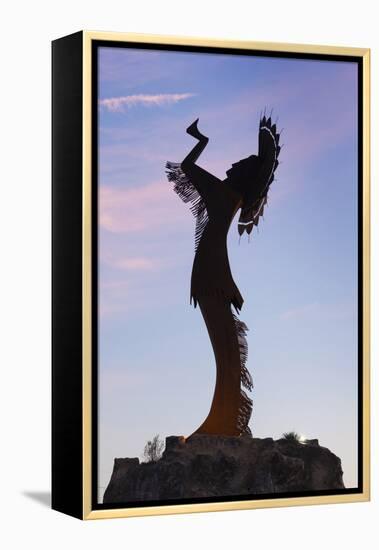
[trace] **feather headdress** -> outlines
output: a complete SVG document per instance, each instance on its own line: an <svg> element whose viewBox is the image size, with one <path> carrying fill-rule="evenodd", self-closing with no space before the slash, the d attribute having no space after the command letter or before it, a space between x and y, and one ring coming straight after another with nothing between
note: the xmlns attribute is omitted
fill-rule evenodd
<svg viewBox="0 0 379 550"><path fill-rule="evenodd" d="M279 144L280 139L280 135L277 131L276 124L272 124L271 115L268 119L265 115L260 119L259 130L259 141L258 160L259 164L258 173L254 180L254 188L251 193L247 192L241 211L238 224L238 231L241 236L245 232L249 235L255 226L257 226L260 218L263 215L265 206L267 202L267 196L269 188L274 179L274 173L279 163L278 159L281 148ZM261 190L257 199L257 189Z"/></svg>

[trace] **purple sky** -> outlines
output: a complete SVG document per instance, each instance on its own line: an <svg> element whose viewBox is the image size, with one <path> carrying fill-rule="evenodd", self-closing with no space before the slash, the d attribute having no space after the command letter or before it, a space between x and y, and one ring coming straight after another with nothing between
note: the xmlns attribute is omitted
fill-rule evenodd
<svg viewBox="0 0 379 550"><path fill-rule="evenodd" d="M283 432L293 430L315 439L341 457L346 487L356 486L357 420L357 161L357 67L353 63L138 50L101 47L99 55L100 292L99 373L99 496L109 480L114 457L140 456L146 440L158 432L161 436L190 434L208 413L215 382L214 358L200 312L189 305L189 288L194 249L194 220L187 207L177 198L165 176L165 160L181 161L195 142L184 130L198 116L200 129L211 139L198 163L222 179L232 163L257 152L257 131L260 111L266 107L278 118L284 144L276 182L271 186L265 220L252 238L239 241L235 222L231 228L228 240L230 262L234 278L246 300L240 317L248 326L249 368L254 380L254 409L250 425L254 436L279 438Z"/></svg>

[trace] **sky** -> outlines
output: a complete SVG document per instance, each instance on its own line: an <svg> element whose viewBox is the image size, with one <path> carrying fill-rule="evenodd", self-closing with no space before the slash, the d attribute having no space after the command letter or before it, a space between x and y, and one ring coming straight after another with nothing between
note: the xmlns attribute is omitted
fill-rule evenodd
<svg viewBox="0 0 379 550"><path fill-rule="evenodd" d="M254 381L251 429L254 437L280 437L285 432L294 431L325 446L342 459L345 487L355 487L357 483L357 68L355 63L103 47L99 49L99 384L99 500L109 482L115 457L141 457L146 441L154 436L190 435L208 415L215 385L215 365L213 353L200 311L190 306L190 279L194 254L194 217L173 190L165 175L165 161L181 162L196 142L184 130L198 117L200 130L209 137L209 144L197 163L222 180L231 164L256 152L260 112L266 108L281 131L282 151L263 220L249 241L245 235L239 243L236 216L228 235L229 258L233 276L245 300L240 317L248 325L248 366Z"/></svg>

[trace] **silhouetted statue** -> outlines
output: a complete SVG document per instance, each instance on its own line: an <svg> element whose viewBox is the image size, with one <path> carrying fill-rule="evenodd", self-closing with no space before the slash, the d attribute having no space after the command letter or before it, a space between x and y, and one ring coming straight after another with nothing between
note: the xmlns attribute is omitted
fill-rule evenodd
<svg viewBox="0 0 379 550"><path fill-rule="evenodd" d="M232 277L227 252L227 234L232 221L239 209L241 209L238 226L240 236L246 231L249 235L263 214L269 187L274 179L274 172L278 165L279 145L279 135L270 118L262 117L259 126L259 152L237 162L226 172L227 178L222 181L196 164L197 160L209 141L197 128L198 119L187 128L187 133L199 141L182 163L166 162L168 180L174 182L174 189L184 202L192 202L191 210L196 218L195 243L195 254L191 282L191 302L199 306L206 325L215 355L217 372L215 390L209 414L201 425L194 433L238 436L251 433L248 425L252 410L252 401L241 387L251 390L253 385L251 376L246 367L247 354L246 325L235 316L231 308L232 304L238 314L243 304L243 298Z"/></svg>

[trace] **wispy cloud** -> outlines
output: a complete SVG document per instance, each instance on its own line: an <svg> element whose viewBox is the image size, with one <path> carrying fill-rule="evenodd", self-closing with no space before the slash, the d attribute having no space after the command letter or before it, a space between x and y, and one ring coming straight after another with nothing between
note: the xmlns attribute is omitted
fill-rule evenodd
<svg viewBox="0 0 379 550"><path fill-rule="evenodd" d="M133 188L122 188L115 186L100 185L100 224L102 228L114 233L122 233L139 232L149 230L155 230L159 227L188 221L192 221L178 202L178 198L172 190L170 183L164 181Z"/></svg>
<svg viewBox="0 0 379 550"><path fill-rule="evenodd" d="M192 93L167 93L165 94L137 94L124 96L100 99L98 104L111 112L123 112L127 109L140 105L149 107L154 106L160 106L174 104L197 95Z"/></svg>
<svg viewBox="0 0 379 550"><path fill-rule="evenodd" d="M124 257L109 261L105 261L107 264L118 269L128 271L150 271L157 267L156 262L151 259L142 256L140 257Z"/></svg>

